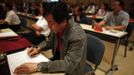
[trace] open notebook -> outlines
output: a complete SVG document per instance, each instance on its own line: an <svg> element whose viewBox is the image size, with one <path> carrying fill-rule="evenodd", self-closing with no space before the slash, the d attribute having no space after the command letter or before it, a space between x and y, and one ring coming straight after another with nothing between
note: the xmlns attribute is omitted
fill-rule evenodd
<svg viewBox="0 0 134 75"><path fill-rule="evenodd" d="M39 54L34 57L29 57L27 54L27 52L28 48L27 48L23 51L22 51L15 53L7 55L7 56L9 67L11 74L12 75L16 75L14 74L13 73L15 68L20 65L27 62L33 62L37 63L42 62L47 62L50 60L41 54Z"/></svg>
<svg viewBox="0 0 134 75"><path fill-rule="evenodd" d="M15 33L15 32L8 28L4 29L0 29L0 38L13 37L15 37L19 35Z"/></svg>

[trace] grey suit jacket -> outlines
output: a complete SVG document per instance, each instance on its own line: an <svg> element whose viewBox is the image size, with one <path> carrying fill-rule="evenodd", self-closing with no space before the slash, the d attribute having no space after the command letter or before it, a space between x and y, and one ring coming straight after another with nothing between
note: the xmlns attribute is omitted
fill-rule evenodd
<svg viewBox="0 0 134 75"><path fill-rule="evenodd" d="M51 61L47 62L42 62L37 65L40 65L41 66L40 71L43 72L64 72L68 75L83 75L83 70L86 60L86 55L87 41L87 37L84 31L80 26L79 24L74 22L75 21L69 20L69 23L67 27L63 33L62 38L62 43L63 49L61 53L60 54L60 60ZM54 54L55 54L57 45L57 37L56 33L52 33L49 39L46 43L44 41L42 44L38 45L44 50L51 48L53 53Z"/></svg>

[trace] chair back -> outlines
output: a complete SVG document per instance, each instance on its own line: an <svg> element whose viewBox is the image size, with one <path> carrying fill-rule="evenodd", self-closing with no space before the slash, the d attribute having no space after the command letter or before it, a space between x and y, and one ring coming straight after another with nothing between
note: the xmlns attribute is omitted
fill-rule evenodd
<svg viewBox="0 0 134 75"><path fill-rule="evenodd" d="M129 37L132 33L132 32L134 29L134 23L129 23L126 29L126 31L128 34L127 33L127 38L129 38Z"/></svg>
<svg viewBox="0 0 134 75"><path fill-rule="evenodd" d="M103 42L98 38L92 35L88 34L87 37L87 61L88 61L96 65L99 65L101 63L102 57L103 57L105 48Z"/></svg>

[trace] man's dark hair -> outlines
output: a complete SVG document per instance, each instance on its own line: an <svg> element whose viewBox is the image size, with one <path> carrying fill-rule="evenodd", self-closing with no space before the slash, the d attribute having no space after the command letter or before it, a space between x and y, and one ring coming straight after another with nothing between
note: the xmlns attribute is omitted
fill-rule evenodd
<svg viewBox="0 0 134 75"><path fill-rule="evenodd" d="M123 10L124 8L124 1L122 0L114 0L119 2L119 6L121 6Z"/></svg>
<svg viewBox="0 0 134 75"><path fill-rule="evenodd" d="M81 8L83 7L79 5L79 11L81 12L85 9Z"/></svg>
<svg viewBox="0 0 134 75"><path fill-rule="evenodd" d="M13 4L8 2L6 2L5 5L9 10L12 10L13 8Z"/></svg>
<svg viewBox="0 0 134 75"><path fill-rule="evenodd" d="M66 4L62 2L51 2L53 3L49 3L47 9L46 7L47 14L52 14L53 17L56 22L59 23L63 22L66 18L67 21L69 18L69 12Z"/></svg>

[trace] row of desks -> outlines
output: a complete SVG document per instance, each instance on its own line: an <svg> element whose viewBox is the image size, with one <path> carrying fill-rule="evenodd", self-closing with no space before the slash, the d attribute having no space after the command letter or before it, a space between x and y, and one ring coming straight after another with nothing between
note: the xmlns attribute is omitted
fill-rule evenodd
<svg viewBox="0 0 134 75"><path fill-rule="evenodd" d="M127 32L115 31L116 32L110 31L108 31L103 28L103 31L101 32L95 31L97 30L92 29L92 26L91 25L81 24L81 26L85 31L86 33L99 37L100 39L114 43L115 43L113 55L112 54L111 67L105 72L108 73L111 71L115 71L114 70L119 68L117 67L119 66L115 65L115 58L118 51L119 46L121 41L125 36L126 38Z"/></svg>

